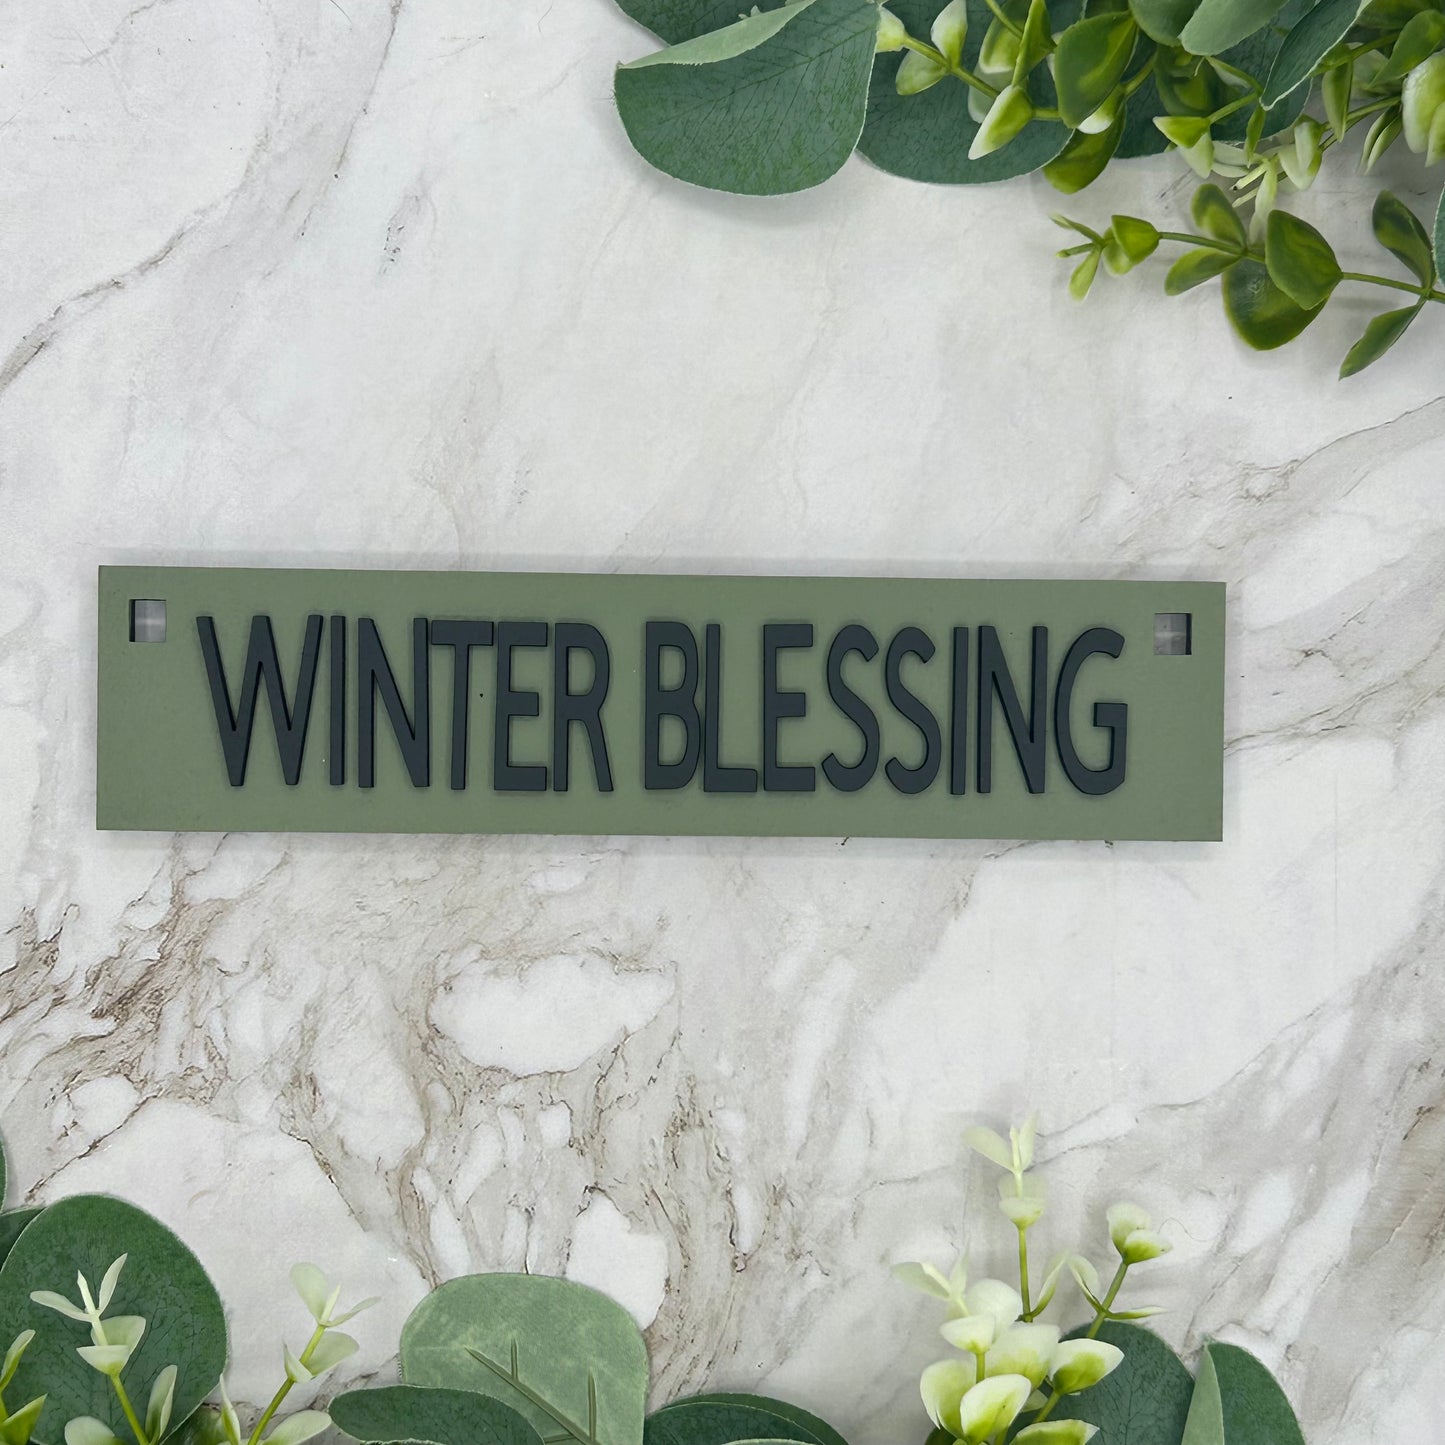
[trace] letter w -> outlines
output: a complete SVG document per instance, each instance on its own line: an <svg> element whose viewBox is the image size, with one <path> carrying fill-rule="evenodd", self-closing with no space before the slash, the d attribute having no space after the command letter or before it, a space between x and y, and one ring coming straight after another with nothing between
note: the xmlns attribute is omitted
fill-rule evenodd
<svg viewBox="0 0 1445 1445"><path fill-rule="evenodd" d="M307 620L293 710L288 702L269 615L253 615L238 705L233 707L211 615L197 617L197 626L230 785L239 788L245 780L259 690L265 684L284 780L289 787L298 785L316 678L323 617L312 613Z"/></svg>

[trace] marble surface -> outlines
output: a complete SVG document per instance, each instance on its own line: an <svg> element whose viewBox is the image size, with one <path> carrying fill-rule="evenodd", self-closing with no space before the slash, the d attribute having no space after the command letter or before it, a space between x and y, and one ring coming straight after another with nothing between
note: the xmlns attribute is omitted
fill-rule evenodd
<svg viewBox="0 0 1445 1445"><path fill-rule="evenodd" d="M456 0L17 0L0 15L0 172L6 179L0 354L0 1114L19 1194L42 1200L87 1187L127 1193L168 1220L203 1254L233 1305L239 1394L270 1392L280 1331L299 1331L283 1270L303 1256L386 1304L360 1322L359 1374L386 1372L401 1319L429 1283L476 1268L557 1270L614 1292L648 1329L658 1400L706 1385L773 1389L827 1414L859 1445L922 1438L914 1376L939 1351L928 1307L887 1280L888 1261L957 1248L965 1194L985 1212L990 1182L964 1160L963 1125L1041 1110L1055 1240L1104 1249L1099 1210L1127 1192L1165 1218L1178 1247L1154 1276L1163 1332L1189 1349L1217 1331L1279 1366L1315 1445L1445 1439L1445 904L1445 651L1445 414L1433 317L1388 362L1345 386L1331 376L1366 312L1343 302L1305 342L1271 359L1243 353L1207 292L1166 303L1156 276L1106 284L1083 309L1064 295L1047 189L1031 181L969 194L906 186L855 162L825 189L786 201L745 203L670 184L631 156L610 105L610 66L649 42L603 0L474 4ZM94 578L101 561L1223 578L1231 587L1226 840L1223 846L103 836L92 830ZM1181 215L1188 185L1167 159L1128 171L1073 209ZM975 1262L1005 1264L998 1231L974 1235Z"/></svg>

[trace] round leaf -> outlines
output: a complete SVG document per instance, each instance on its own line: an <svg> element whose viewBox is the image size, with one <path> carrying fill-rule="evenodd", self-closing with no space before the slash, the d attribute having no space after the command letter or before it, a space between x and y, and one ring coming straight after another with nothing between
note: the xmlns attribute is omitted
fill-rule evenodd
<svg viewBox="0 0 1445 1445"><path fill-rule="evenodd" d="M1042 167L1044 176L1056 189L1066 194L1076 193L1091 184L1104 170L1117 151L1126 126L1125 112L1121 109L1111 126L1105 131L1095 133L1075 132L1061 153Z"/></svg>
<svg viewBox="0 0 1445 1445"><path fill-rule="evenodd" d="M1257 350L1273 350L1296 338L1318 315L1320 311L1303 309L1275 284L1265 266L1255 260L1242 260L1224 272L1223 291L1226 313L1237 332L1248 345Z"/></svg>
<svg viewBox="0 0 1445 1445"><path fill-rule="evenodd" d="M6 1259L25 1228L42 1212L40 1208L30 1208L6 1212L0 1215L0 1265Z"/></svg>
<svg viewBox="0 0 1445 1445"><path fill-rule="evenodd" d="M1193 1382L1186 1368L1172 1350L1151 1331L1125 1324L1105 1323L1097 1337L1123 1351L1123 1362L1099 1384L1081 1394L1064 1398L1055 1412L1055 1418L1080 1420L1099 1427L1099 1441L1114 1445L1163 1445L1180 1439L1189 1410ZM1075 1331L1071 1337L1077 1337L1085 1331Z"/></svg>
<svg viewBox="0 0 1445 1445"><path fill-rule="evenodd" d="M1369 322L1362 337L1348 352L1341 366L1340 375L1342 379L1355 375L1385 354L1404 334L1425 304L1424 300L1413 305L1378 315Z"/></svg>
<svg viewBox="0 0 1445 1445"><path fill-rule="evenodd" d="M495 1398L470 1391L402 1385L351 1391L338 1396L329 1408L333 1424L360 1442L423 1442L427 1445L540 1445L540 1435L519 1413Z"/></svg>
<svg viewBox="0 0 1445 1445"><path fill-rule="evenodd" d="M1445 15L1435 10L1425 10L1414 16L1404 26L1390 51L1386 61L1373 78L1373 84L1381 85L1404 78L1410 70L1425 60L1445 43Z"/></svg>
<svg viewBox="0 0 1445 1445"><path fill-rule="evenodd" d="M629 1314L605 1295L569 1281L532 1275L496 1274L464 1277L442 1285L420 1303L403 1328L401 1343L402 1373L407 1384L478 1391L517 1409L543 1436L557 1436L562 1421L586 1431L594 1398L598 1445L641 1445L648 1374L647 1356L642 1337Z"/></svg>
<svg viewBox="0 0 1445 1445"><path fill-rule="evenodd" d="M1246 235L1243 225L1228 198L1218 186L1211 183L1197 188L1191 204L1191 212L1194 222L1204 233L1212 238L1245 249Z"/></svg>
<svg viewBox="0 0 1445 1445"><path fill-rule="evenodd" d="M1372 212L1372 223L1374 234L1379 243L1401 261L1423 286L1433 286L1435 272L1430 237L1414 213L1389 191L1382 191L1377 198Z"/></svg>
<svg viewBox="0 0 1445 1445"><path fill-rule="evenodd" d="M1217 55L1240 43L1265 27L1286 4L1288 0L1203 0L1181 32L1180 41L1187 50L1196 55Z"/></svg>
<svg viewBox="0 0 1445 1445"><path fill-rule="evenodd" d="M1341 269L1331 246L1317 229L1290 213L1276 210L1269 214L1266 225L1266 262L1270 279L1298 305L1311 312L1324 303L1341 279Z"/></svg>
<svg viewBox="0 0 1445 1445"><path fill-rule="evenodd" d="M951 77L920 95L900 98L894 88L900 57L894 53L877 57L859 152L881 170L910 179L943 184L973 184L1002 180L1033 172L1060 154L1069 139L1069 131L1057 122L1035 120L1007 145L975 160L968 153L980 125L969 112L969 87ZM968 0L968 31L963 64L973 69L993 18L984 0ZM927 33L941 5L935 0L898 0L888 6L915 36ZM1028 93L1035 106L1052 107L1057 100L1045 66L1029 75ZM1068 0L1050 11L1057 24L1067 24L1078 17L1080 0Z"/></svg>
<svg viewBox="0 0 1445 1445"><path fill-rule="evenodd" d="M782 194L818 184L836 172L855 148L863 125L877 30L877 8L868 0L798 0L783 11L739 21L736 27L688 42L681 56L668 50L618 69L615 80L616 102L630 140L647 160L670 175L695 184L743 194Z"/></svg>
<svg viewBox="0 0 1445 1445"><path fill-rule="evenodd" d="M1264 86L1263 102L1267 108L1275 106L1311 77L1320 61L1344 38L1352 26L1359 7L1359 0L1323 0L1292 28L1279 47Z"/></svg>
<svg viewBox="0 0 1445 1445"><path fill-rule="evenodd" d="M1303 1438L1293 1412L1280 1387L1260 1361L1240 1348L1214 1342L1205 1347L1181 1445L1303 1445Z"/></svg>
<svg viewBox="0 0 1445 1445"><path fill-rule="evenodd" d="M1059 36L1054 58L1054 77L1062 120L1071 128L1080 126L1100 107L1124 76L1138 39L1138 29L1128 12L1114 12L1090 17L1070 26Z"/></svg>
<svg viewBox="0 0 1445 1445"><path fill-rule="evenodd" d="M809 1445L847 1445L842 1436L824 1421L797 1406L766 1397L735 1394L712 1394L697 1396L672 1403L648 1418L644 1433L645 1445L726 1445L750 1437L794 1440Z"/></svg>
<svg viewBox="0 0 1445 1445"><path fill-rule="evenodd" d="M1433 249L1435 266L1437 274L1445 274L1445 193L1443 193L1437 208L1434 230Z"/></svg>
<svg viewBox="0 0 1445 1445"><path fill-rule="evenodd" d="M1167 295L1180 295L1218 276L1239 260L1238 256L1210 248L1198 248L1184 253L1174 262L1166 276L1165 289Z"/></svg>
<svg viewBox="0 0 1445 1445"><path fill-rule="evenodd" d="M23 1230L0 1270L0 1319L13 1321L15 1329L35 1328L38 1336L23 1359L12 1387L18 1399L46 1393L48 1398L33 1437L43 1445L59 1445L66 1421L81 1415L97 1417L118 1435L130 1435L109 1382L77 1356L77 1347L90 1345L87 1330L30 1301L31 1291L72 1288L77 1270L95 1285L118 1256L128 1256L111 1306L115 1315L143 1317L149 1326L122 1375L131 1392L144 1398L156 1376L169 1364L178 1369L172 1418L184 1421L216 1386L226 1362L226 1327L220 1299L201 1265L177 1236L143 1210L107 1196L81 1195L50 1205Z"/></svg>
<svg viewBox="0 0 1445 1445"><path fill-rule="evenodd" d="M1184 28L1198 8L1201 0L1129 0L1129 8L1141 29L1153 40L1171 45L1177 43Z"/></svg>
<svg viewBox="0 0 1445 1445"><path fill-rule="evenodd" d="M752 9L736 0L616 0L622 10L670 45L726 27L738 19L740 12ZM783 0L770 0L758 7L764 10L777 9Z"/></svg>

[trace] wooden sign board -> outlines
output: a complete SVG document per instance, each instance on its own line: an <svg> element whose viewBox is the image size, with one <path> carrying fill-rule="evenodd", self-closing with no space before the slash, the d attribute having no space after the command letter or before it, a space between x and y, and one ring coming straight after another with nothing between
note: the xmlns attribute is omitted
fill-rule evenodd
<svg viewBox="0 0 1445 1445"><path fill-rule="evenodd" d="M488 573L277 569L106 567L100 570L97 824L102 829L1217 840L1222 833L1224 586L1211 583Z"/></svg>

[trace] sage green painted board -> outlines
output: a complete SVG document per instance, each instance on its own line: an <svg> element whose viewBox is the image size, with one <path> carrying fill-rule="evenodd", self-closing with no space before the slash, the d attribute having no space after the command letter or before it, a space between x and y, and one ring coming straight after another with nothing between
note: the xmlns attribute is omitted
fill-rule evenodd
<svg viewBox="0 0 1445 1445"><path fill-rule="evenodd" d="M401 832L1218 840L1222 829L1224 586L1199 582L1035 581L131 567L100 568L97 825L108 830ZM356 618L373 617L404 697L410 703L412 622L415 617L592 622L608 639L613 679L602 714L615 788L599 792L581 727L572 728L570 790L527 793L493 791L492 748L495 648L473 651L468 788L449 787L453 650L431 647L431 786L413 787L383 710L378 708L376 786L356 785ZM811 621L816 646L780 655L779 686L808 692L808 716L780 724L779 761L816 767L832 751L849 764L859 756L860 735L827 696L825 664L829 642L840 625L862 623L880 642L877 659L848 658L844 676L879 716L883 755L913 766L923 754L920 733L886 702L882 663L889 639L905 624L923 628L938 647L930 663L906 659L902 679L940 718L944 756L937 780L924 793L900 794L882 772L854 794L836 792L818 771L814 793L704 794L700 775L682 790L649 792L642 786L644 625L663 618L683 621L703 640L705 624L722 623L721 762L760 767L761 627L768 622ZM975 791L976 686L969 687L967 792L954 797L949 790L950 630L971 627L974 686L979 626L995 626L1026 708L1031 628L1048 627L1050 703L1045 790L1029 794L1000 711L995 707L992 792ZM301 780L286 786L266 699L260 703L243 787L228 780L195 620L212 615L232 697L237 697L253 614L269 614L287 689L294 688L307 615L326 615ZM1056 750L1051 697L1063 654L1083 628L1112 627L1126 639L1121 657L1094 656L1081 669L1070 709L1078 752L1087 768L1105 765L1109 736L1092 724L1095 701L1128 704L1127 765L1124 783L1103 797L1081 793L1067 781ZM516 649L514 686L539 690L541 716L512 723L512 757L516 763L549 763L551 747L551 650ZM334 787L327 776L330 616L348 618L347 782ZM1154 654L1154 616L1161 611L1192 614L1191 655ZM166 601L166 641L130 641L133 599Z"/></svg>

